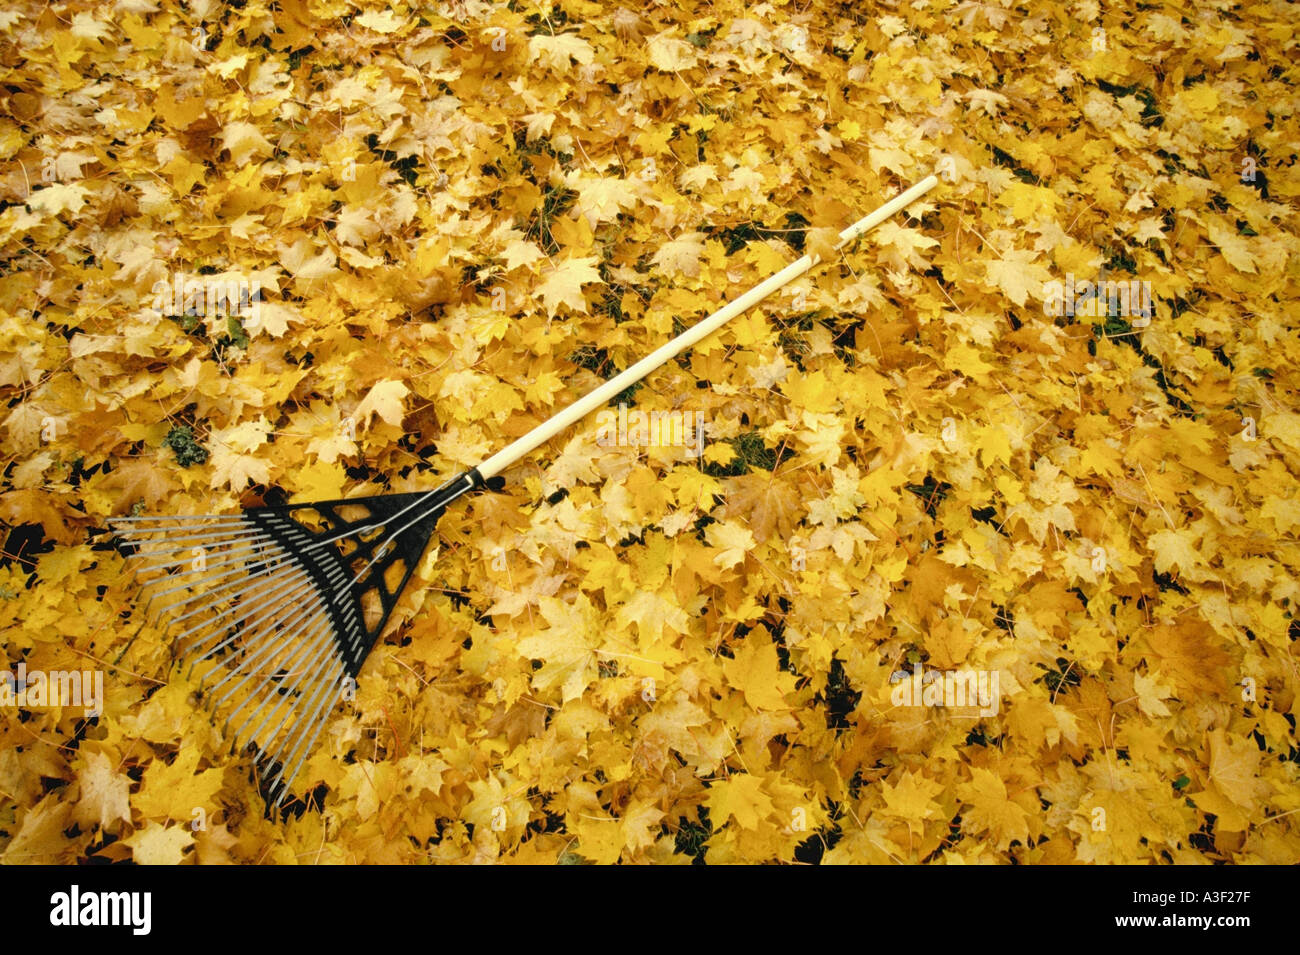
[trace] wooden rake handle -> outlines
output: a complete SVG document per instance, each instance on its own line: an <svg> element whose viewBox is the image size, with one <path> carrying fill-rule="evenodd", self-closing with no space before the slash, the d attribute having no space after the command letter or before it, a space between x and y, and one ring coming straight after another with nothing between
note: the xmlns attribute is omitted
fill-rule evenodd
<svg viewBox="0 0 1300 955"><path fill-rule="evenodd" d="M496 476L523 456L547 441L710 334L727 322L810 270L819 260L815 255L805 255L700 321L689 329L596 388L477 466L484 481ZM935 175L930 175L842 231L835 247L837 251L911 203L937 185L939 181Z"/></svg>

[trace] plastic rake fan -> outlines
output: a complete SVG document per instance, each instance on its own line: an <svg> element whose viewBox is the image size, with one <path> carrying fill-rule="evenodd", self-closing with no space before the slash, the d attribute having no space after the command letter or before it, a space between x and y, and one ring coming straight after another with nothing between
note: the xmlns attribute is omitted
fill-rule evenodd
<svg viewBox="0 0 1300 955"><path fill-rule="evenodd" d="M148 597L143 611L172 635L174 656L199 676L199 697L222 724L232 751L250 751L268 811L279 808L334 707L342 701L384 627L446 508L459 497L486 484L511 464L817 264L818 258L807 254L597 388L488 459L432 491L250 509L231 515L145 516L113 519L112 526ZM840 233L837 251L938 184L932 174Z"/></svg>

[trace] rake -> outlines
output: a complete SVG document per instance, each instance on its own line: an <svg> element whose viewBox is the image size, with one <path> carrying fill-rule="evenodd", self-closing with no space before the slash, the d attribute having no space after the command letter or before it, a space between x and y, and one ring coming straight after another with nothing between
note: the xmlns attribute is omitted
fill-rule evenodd
<svg viewBox="0 0 1300 955"><path fill-rule="evenodd" d="M491 482L495 488L507 467L723 325L812 268L820 260L804 255L477 465L427 493L401 493L309 503L255 507L234 514L124 517L109 522L147 597L142 614L171 636L173 658L188 666L187 679L198 673L198 699L220 720L232 752L249 752L268 814L278 810L335 706L347 698L368 654L382 632L445 510L458 498ZM939 180L932 174L839 233L836 252L934 187Z"/></svg>

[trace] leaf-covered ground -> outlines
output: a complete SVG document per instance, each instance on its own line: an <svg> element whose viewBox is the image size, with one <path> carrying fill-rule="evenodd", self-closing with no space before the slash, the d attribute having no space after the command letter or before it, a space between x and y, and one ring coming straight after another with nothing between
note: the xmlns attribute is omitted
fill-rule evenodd
<svg viewBox="0 0 1300 955"><path fill-rule="evenodd" d="M0 610L8 669L102 669L107 696L102 717L46 707L0 711L0 858L8 862L742 861L1064 863L1300 862L1296 585L1300 463L1295 6L1281 2L964 2L691 4L240 2L11 2L0 15L0 394L4 399ZM705 452L599 444L592 420L510 470L506 490L456 504L347 704L339 707L298 783L319 804L274 823L150 626L141 631L124 565L103 534L109 515L228 511L278 490L298 500L428 488L481 458L936 167L945 181L923 200L623 397L629 410L688 410L708 423ZM997 672L998 713L896 705L890 674L912 669ZM1045 314L1051 281L1148 281L1155 307L1151 318ZM259 320L152 308L176 276L236 277L263 291Z"/></svg>

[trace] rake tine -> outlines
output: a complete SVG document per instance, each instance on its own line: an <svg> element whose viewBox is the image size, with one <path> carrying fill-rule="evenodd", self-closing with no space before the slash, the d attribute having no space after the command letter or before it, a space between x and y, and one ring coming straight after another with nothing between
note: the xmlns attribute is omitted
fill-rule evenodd
<svg viewBox="0 0 1300 955"><path fill-rule="evenodd" d="M228 596L220 599L227 600L245 596L250 596L257 591L248 591L244 578L236 576L227 583L206 594L200 593L180 601L175 601L167 605L167 608L178 607L206 597L212 597L232 587L244 587ZM264 587L278 581L291 574L297 569L292 564L258 581L258 586ZM169 621L169 625L175 626L197 613L201 613L209 607L201 606L181 616L173 618ZM167 610L159 610L160 615L165 614ZM214 598L213 603L220 602Z"/></svg>
<svg viewBox="0 0 1300 955"><path fill-rule="evenodd" d="M118 539L133 546L153 540L168 540L185 533L198 532L223 534L228 533L236 533L250 525L243 518L218 523L207 521L153 527L113 525L112 532Z"/></svg>
<svg viewBox="0 0 1300 955"><path fill-rule="evenodd" d="M328 683L322 683L316 694L319 698L307 719L299 723L305 729L309 726L314 727L306 747L302 747L303 736L299 736L299 740L280 763L281 769L269 782L268 789L273 790L282 777L285 781L274 806L278 809L298 768L323 728L325 723L322 712L332 694L344 679L345 674L341 673ZM286 776L285 767L288 759L294 758L301 748L301 753L296 759L290 772Z"/></svg>
<svg viewBox="0 0 1300 955"><path fill-rule="evenodd" d="M180 590L199 586L209 579L226 577L231 573L239 573L239 570L216 573L210 573L206 576L193 581L182 583L154 594L150 597L144 608L147 616L153 601L158 597ZM257 563L249 564L242 558L232 558L208 564L203 570L194 570L170 575L169 579L173 580L195 573L207 573L215 567L222 567L243 561L245 565L244 569L245 573L249 566L257 566Z"/></svg>
<svg viewBox="0 0 1300 955"><path fill-rule="evenodd" d="M190 541L204 541L208 547L224 546L235 543L240 543L254 534L252 530L246 529L239 532L230 532L215 536L205 533L177 536L171 536L154 541L143 541L134 543L134 546L143 547L153 544L169 544L175 546L163 547L149 550L145 556L156 557L164 554L201 549L196 545L179 542Z"/></svg>
<svg viewBox="0 0 1300 955"><path fill-rule="evenodd" d="M148 521L161 522L172 522L195 521L204 519L223 520L230 520L233 516L229 514L211 513L207 514L165 515L160 514L154 515L126 515L112 517L108 519L110 523L131 523Z"/></svg>
<svg viewBox="0 0 1300 955"><path fill-rule="evenodd" d="M301 638L302 630L295 632L290 632L287 638L281 635L279 643L275 643L276 637L267 634L253 633L248 639L261 643L256 649L247 649L235 665L225 661L224 666L219 662L204 671L200 678L199 691L212 694L231 677L238 674L250 661L254 662L261 659L267 647L273 646L278 648L286 639ZM214 647L195 659L191 663L187 678L192 678L193 671L201 664L209 660L214 660L221 647ZM204 683L216 669L227 669L227 674L214 686L204 689ZM326 611L318 611L308 619L313 620ZM304 608L297 616L311 608ZM274 660L274 654L267 659Z"/></svg>
<svg viewBox="0 0 1300 955"><path fill-rule="evenodd" d="M223 590L232 582L246 581L250 577L269 577L278 575L284 572L285 566L293 567L293 562L278 558L274 564L268 563L263 569L249 572L248 568L255 565L246 564L242 567L231 567L196 581L179 584L157 592L149 601L177 592L192 591L192 596L167 602L164 606L170 607L181 606L205 595L210 595L211 591L194 591L200 586L211 582ZM174 576L152 580L149 585L156 585L171 580L175 580Z"/></svg>
<svg viewBox="0 0 1300 955"><path fill-rule="evenodd" d="M325 615L323 611L319 611L296 633L287 634L277 645L277 650L296 638L300 638L301 651L297 651L286 662L297 659L298 652L308 652L322 640L329 636L328 627L320 625ZM262 681L245 695L242 701L227 714L222 732L228 732L230 721L253 699L263 700L263 687L274 678L277 671L271 671L263 676ZM240 724L232 738L232 746L236 743L246 725L256 715L257 709ZM256 674L248 673L241 682L240 687ZM227 696L232 694L228 691Z"/></svg>
<svg viewBox="0 0 1300 955"><path fill-rule="evenodd" d="M154 616L159 620L163 620L167 614L190 603L210 597L215 593L223 591L233 586L242 588L222 598L224 600L236 599L243 596L243 591L250 587L245 578L237 575L230 575L218 590L209 593L197 592L187 597L171 601L163 606ZM295 568L291 565L257 582L262 585L279 580L294 572ZM179 618L174 618L166 622L166 627L171 627L192 615L192 611ZM199 606L198 612L207 608Z"/></svg>
<svg viewBox="0 0 1300 955"><path fill-rule="evenodd" d="M235 746L249 723L260 713L267 703L284 696L279 687L267 691L265 687L292 666L306 666L305 661L314 660L321 649L328 649L331 633L325 613L322 609L316 613L303 626L280 641L280 647L296 638L298 642L287 657L282 660L277 668L264 673L261 682L240 701L226 716L225 725L229 725L237 714L252 702L257 701L257 705L236 728L231 738L231 745ZM263 724L259 724L249 736L250 741L256 739Z"/></svg>
<svg viewBox="0 0 1300 955"><path fill-rule="evenodd" d="M319 695L321 685L318 681L338 660L327 645L319 649L303 667L289 690L278 698L287 705L275 726L263 735L260 731L253 734L267 741L262 752L269 755L276 740L280 739L280 747L275 750L277 754L304 722L301 707L308 705ZM264 718L263 725L271 719L279 708L278 704ZM298 717L290 728L286 729L286 724L294 715ZM280 737L282 729L286 736Z"/></svg>
<svg viewBox="0 0 1300 955"><path fill-rule="evenodd" d="M233 517L218 522L202 520L151 527L127 525L117 529L116 520L110 520L110 524L114 524L116 536L133 540L146 539L151 535L172 535L178 532L198 530L221 531L237 530L248 526L248 522L241 517Z"/></svg>
<svg viewBox="0 0 1300 955"><path fill-rule="evenodd" d="M207 693L214 694L227 682L239 674L244 668L266 656L271 649L278 646L268 634L264 637L256 632L247 639L254 642L261 638L261 646L257 649L249 652L239 664L229 669L226 675L208 689ZM313 615L311 606L307 605L299 608L290 616L282 621L276 621L276 625L282 628L288 639L292 639L297 632L289 630L290 625L306 615L309 621L325 612L318 608ZM225 696L214 703L214 707L224 702ZM274 660L273 654L266 659Z"/></svg>
<svg viewBox="0 0 1300 955"><path fill-rule="evenodd" d="M291 687L283 684L267 688L267 684L277 679L284 680L283 667L264 676L256 691L249 693L227 718L227 725L250 701L257 700L257 706L248 713L230 737L232 751L237 749L247 727L270 705L266 714L247 735L245 746L252 744L263 750L274 740L278 727L270 733L263 734L263 729L281 708L287 705L286 718L295 712L296 697L302 694L295 692L303 674L312 672L330 652L328 628L313 630L314 636L296 647L286 663L294 663L297 669L294 674L296 681Z"/></svg>
<svg viewBox="0 0 1300 955"><path fill-rule="evenodd" d="M318 648L303 666L290 688L277 688L277 692L268 695L255 712L260 712L268 700L275 703L254 730L249 735L250 741L265 740L267 747L276 738L287 719L294 714L297 701L294 697L302 695L295 692L303 680L304 675L317 673L330 662L331 649L327 640L324 645ZM271 732L263 735L262 730L280 709L282 704L286 704L284 714Z"/></svg>
<svg viewBox="0 0 1300 955"><path fill-rule="evenodd" d="M190 638L191 634L205 630L233 614L235 618L231 623L222 625L219 631L232 629L238 621L242 620L239 614L247 612L243 601L229 603L226 608L173 637L173 643L179 644ZM300 573L292 570L289 573L289 584L295 586L301 585ZM193 653L209 639L211 639L211 633L201 641L186 648L186 653ZM211 605L198 608L196 612L211 609ZM255 587L246 588L250 594L257 591ZM180 621L171 621L173 626ZM295 573L299 573L299 577L295 578ZM186 614L187 618L193 614Z"/></svg>
<svg viewBox="0 0 1300 955"><path fill-rule="evenodd" d="M223 565L235 562L232 558L252 553L257 553L264 544L257 540L251 539L246 542L242 541L238 542L247 546L221 551L221 556L228 559L221 562ZM143 573L161 570L172 567L184 562L184 558L165 561L159 564L150 565L142 568ZM187 573L204 573L209 566L219 566L215 563L210 565L205 563L205 567L193 569ZM160 556L154 552L144 556L153 557ZM189 546L180 548L182 550L193 550ZM172 576L178 577L182 575L178 573ZM221 543L227 546L227 541Z"/></svg>

